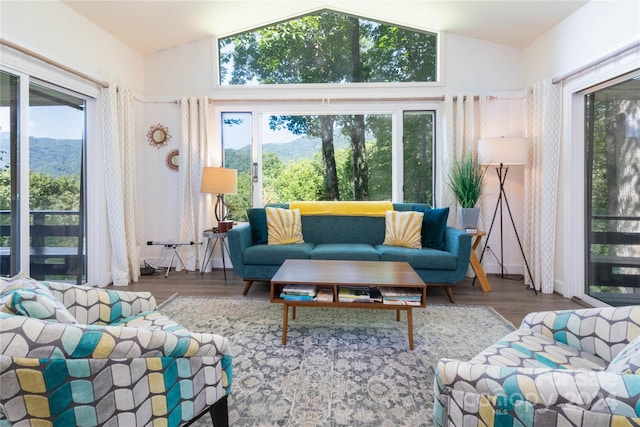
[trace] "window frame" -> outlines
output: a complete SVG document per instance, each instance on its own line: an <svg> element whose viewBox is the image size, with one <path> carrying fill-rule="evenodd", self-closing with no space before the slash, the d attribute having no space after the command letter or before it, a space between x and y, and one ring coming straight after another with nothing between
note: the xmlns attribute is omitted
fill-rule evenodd
<svg viewBox="0 0 640 427"><path fill-rule="evenodd" d="M407 89L443 87L445 86L443 58L444 58L443 51L445 44L446 34L445 32L420 29L389 23L389 24L418 31L428 32L436 35L436 80L429 82L358 82L336 83L290 83L247 85L223 85L220 81L220 61L219 40L228 37L232 36L239 33L229 33L212 36L212 44L213 54L211 59L212 63L212 82L214 90L231 91L233 92L238 91L242 92L255 90L260 91L271 92L277 88L283 89L283 88L307 90L323 90L340 89L341 93L345 88L362 89L388 89L392 88L396 90L400 88ZM266 25L267 26L274 24L281 21L275 21ZM359 16L365 19L374 19L365 17Z"/></svg>
<svg viewBox="0 0 640 427"><path fill-rule="evenodd" d="M60 69L49 66L34 58L3 46L0 50L2 61L0 68L4 71L20 77L24 92L19 95L28 99L28 87L32 81L56 86L84 99L86 108L85 125L85 214L87 219L85 232L86 240L86 283L102 286L111 282L109 252L104 250L109 246L109 230L104 198L105 196L102 159L103 155L100 134L100 121L101 111L99 102L101 93L100 88L93 83ZM28 143L28 103L22 103L20 109L19 132L20 144ZM20 269L28 272L29 262L29 244L22 242L20 249ZM28 230L29 226L28 215L23 215L20 220L21 234L22 238L29 235ZM20 212L29 212L28 197L23 193L20 202ZM21 187L28 189L28 166L26 173L20 172ZM28 150L21 150L20 165L28 164Z"/></svg>
<svg viewBox="0 0 640 427"><path fill-rule="evenodd" d="M361 100L355 101L337 100L324 105L316 101L302 100L295 102L291 100L287 101L255 102L231 102L219 101L214 104L215 129L221 140L220 148L222 157L224 152L224 141L222 141L222 113L250 113L252 117L252 130L251 161L258 159L258 180L253 183L252 200L252 207L261 207L263 198L262 189L262 143L264 135L262 131L263 121L272 115L317 115L330 114L334 115L373 114L391 114L392 129L392 202L399 203L404 200L403 187L404 166L402 141L403 137L403 113L407 111L431 111L435 114L434 127L434 153L433 171L434 203L438 199L437 190L438 172L441 168L439 159L435 154L439 151L438 130L439 122L438 118L442 111L442 103L437 101L396 100L386 101L379 99L373 98L369 100Z"/></svg>

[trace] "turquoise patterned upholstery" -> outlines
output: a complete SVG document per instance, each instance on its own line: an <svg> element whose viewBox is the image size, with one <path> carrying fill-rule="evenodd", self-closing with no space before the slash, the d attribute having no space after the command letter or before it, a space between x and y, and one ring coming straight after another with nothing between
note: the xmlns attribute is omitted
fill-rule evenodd
<svg viewBox="0 0 640 427"><path fill-rule="evenodd" d="M640 376L637 371L640 352L640 306L630 306L531 313L525 317L520 328L485 350L468 362L448 359L442 359L437 366L434 385L434 421L437 426L503 426L544 427L552 425L581 426L640 425Z"/></svg>
<svg viewBox="0 0 640 427"><path fill-rule="evenodd" d="M220 335L190 332L157 310L154 298L150 294L119 291L110 291L61 283L42 282L81 322L77 324L62 323L0 312L0 427L28 425L138 426L149 425L178 426L196 418L212 407L226 409L226 397L231 391L231 355L228 340Z"/></svg>

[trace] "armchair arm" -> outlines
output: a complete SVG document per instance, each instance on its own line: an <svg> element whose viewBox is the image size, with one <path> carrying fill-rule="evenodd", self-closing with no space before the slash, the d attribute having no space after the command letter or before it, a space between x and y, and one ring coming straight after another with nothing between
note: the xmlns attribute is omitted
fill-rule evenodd
<svg viewBox="0 0 640 427"><path fill-rule="evenodd" d="M131 327L70 324L48 322L38 319L23 316L5 315L0 317L0 343L1 355L30 358L105 359L148 357L222 357L231 355L229 343L226 338L215 334L174 332Z"/></svg>
<svg viewBox="0 0 640 427"><path fill-rule="evenodd" d="M156 301L150 292L138 292L107 290L93 287L56 282L43 282L49 287L55 298L61 301L77 320L81 324L97 324L106 325L127 317L133 316L146 311L152 311L156 309Z"/></svg>
<svg viewBox="0 0 640 427"><path fill-rule="evenodd" d="M611 307L570 310L536 312L528 314L522 321L521 328L531 329L555 340L596 355L601 358L610 362L626 345L640 334L640 306L628 306L626 307Z"/></svg>
<svg viewBox="0 0 640 427"><path fill-rule="evenodd" d="M609 423L600 424L601 421L619 417L640 418L640 376L631 374L621 374L603 371L570 370L531 368L510 368L488 365L480 365L443 358L437 365L434 384L435 403L434 412L437 425L456 425L455 420L462 416L467 416L466 411L472 410L479 419L491 414L497 424L498 416L503 416L520 421L521 425L530 425L536 411L536 419L545 412L556 412L564 414L573 411L583 412L582 417L574 418L590 421L583 425L614 425ZM494 425L485 420L486 425ZM465 417L465 423L470 420ZM548 425L543 423L533 425Z"/></svg>

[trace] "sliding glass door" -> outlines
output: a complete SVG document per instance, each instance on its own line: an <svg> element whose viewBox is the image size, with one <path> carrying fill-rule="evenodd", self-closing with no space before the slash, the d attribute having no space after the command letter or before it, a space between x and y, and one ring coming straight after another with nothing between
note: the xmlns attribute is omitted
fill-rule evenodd
<svg viewBox="0 0 640 427"><path fill-rule="evenodd" d="M640 74L597 88L585 96L586 125L587 215L586 221L587 249L587 294L611 305L637 304L640 300Z"/></svg>
<svg viewBox="0 0 640 427"><path fill-rule="evenodd" d="M0 195L0 224L2 232L0 239L1 275L6 276L15 274L20 270L27 271L31 277L38 279L59 280L84 283L86 279L85 149L86 99L58 87L35 81L28 76L16 76L3 71L2 78L0 152L0 179L3 183Z"/></svg>

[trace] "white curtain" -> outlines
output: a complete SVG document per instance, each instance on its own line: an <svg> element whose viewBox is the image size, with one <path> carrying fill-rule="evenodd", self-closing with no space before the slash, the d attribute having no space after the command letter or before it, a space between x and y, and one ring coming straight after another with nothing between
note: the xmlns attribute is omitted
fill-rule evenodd
<svg viewBox="0 0 640 427"><path fill-rule="evenodd" d="M206 164L210 151L214 149L212 128L213 122L212 109L209 99L205 97L184 97L180 100L181 112L181 137L179 179L179 221L180 225L179 240L186 242L192 241L198 243L203 241L202 234L204 230L212 228L213 213L210 195L200 194L200 183L202 167L211 165ZM180 246L180 256L184 263L187 270L202 269L204 250L204 245L197 244L193 246ZM178 261L177 271L182 267Z"/></svg>
<svg viewBox="0 0 640 427"><path fill-rule="evenodd" d="M561 137L562 86L553 84L546 79L534 84L527 97L528 115L529 121L526 134L531 143L529 164L525 170L525 218L523 242L536 289L546 293L554 293L554 269L558 178ZM525 269L525 283L531 285L528 275Z"/></svg>
<svg viewBox="0 0 640 427"><path fill-rule="evenodd" d="M112 251L112 278L114 286L126 286L130 281L137 282L139 275L139 252L136 205L136 159L133 104L134 98L132 91L110 84L108 88L102 90L104 126L104 148L106 200Z"/></svg>
<svg viewBox="0 0 640 427"><path fill-rule="evenodd" d="M470 152L475 156L477 152L477 142L482 135L487 96L480 95L476 101L473 94L458 94L457 96L447 95L444 98L440 129L442 129L442 137L440 147L440 160L436 192L436 207L450 207L449 225L456 226L457 201L454 194L449 185L449 172L452 162L462 158L463 154Z"/></svg>

